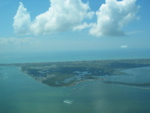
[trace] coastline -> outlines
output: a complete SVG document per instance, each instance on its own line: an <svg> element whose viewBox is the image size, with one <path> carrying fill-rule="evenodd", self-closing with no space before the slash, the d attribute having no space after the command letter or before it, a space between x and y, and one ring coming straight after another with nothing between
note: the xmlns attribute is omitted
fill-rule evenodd
<svg viewBox="0 0 150 113"><path fill-rule="evenodd" d="M116 75L118 76L127 75L127 73L123 72L123 70L135 68L144 67L150 66L150 59L120 59L116 60L101 60L83 61L79 61L59 62L52 62L32 63L27 63L7 64L2 64L6 66L8 66L9 65L19 67L19 71L20 70L24 73L32 77L38 81L42 83L49 85L47 86L60 87L68 87L73 86L81 82L95 80L100 80L108 84L116 84L131 85L129 86L135 85L139 85L140 87L140 84L132 84L120 82L117 83L116 81L112 82L108 81L104 81L104 77L107 76L112 76Z"/></svg>

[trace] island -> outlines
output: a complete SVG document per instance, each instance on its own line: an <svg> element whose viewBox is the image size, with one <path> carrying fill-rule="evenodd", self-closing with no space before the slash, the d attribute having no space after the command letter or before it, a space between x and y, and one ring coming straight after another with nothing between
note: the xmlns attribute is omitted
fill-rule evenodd
<svg viewBox="0 0 150 113"><path fill-rule="evenodd" d="M112 84L118 84L136 86L150 86L150 83L139 84L137 83L128 83L113 81L106 81L104 80L104 76L112 76L116 75L119 76L127 74L123 70L135 68L144 67L150 66L150 59L121 59L117 60L102 60L84 61L56 62L33 63L29 63L11 64L0 64L3 65L11 65L16 66L20 68L22 72L33 77L34 78L38 81L42 83L46 84L49 86L57 87L72 86L76 85L78 83L85 81L97 80L101 80L103 83Z"/></svg>

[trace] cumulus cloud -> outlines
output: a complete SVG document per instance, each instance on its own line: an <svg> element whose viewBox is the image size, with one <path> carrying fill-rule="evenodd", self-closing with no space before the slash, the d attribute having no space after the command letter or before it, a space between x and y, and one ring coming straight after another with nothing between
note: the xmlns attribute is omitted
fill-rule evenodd
<svg viewBox="0 0 150 113"><path fill-rule="evenodd" d="M21 2L20 3L20 4L16 14L14 17L14 24L13 22L14 31L19 34L29 34L30 28L30 23L31 25L30 19L30 15L27 11L27 10Z"/></svg>
<svg viewBox="0 0 150 113"><path fill-rule="evenodd" d="M44 34L48 34L58 32L62 32L70 29L74 31L78 30L80 31L86 28L89 28L89 34L99 37L104 36L122 36L126 34L123 30L124 27L132 21L136 19L138 19L137 14L139 8L140 7L136 5L136 0L105 0L105 3L100 6L99 10L95 12L91 11L88 3L84 3L80 0L50 0L50 5L49 9L45 12L35 17L35 19L31 20L30 15L26 8L24 6L22 2L21 4L21 1L16 14L14 17L14 24L13 22L14 31L19 34L31 34L35 35ZM97 20L96 22L87 23L85 20L86 20L86 18L90 19L92 18L94 14L96 14Z"/></svg>
<svg viewBox="0 0 150 113"><path fill-rule="evenodd" d="M83 24L76 26L72 29L75 31L78 31L76 30L80 31L86 28L89 28L93 26L93 24L87 24L85 21Z"/></svg>
<svg viewBox="0 0 150 113"><path fill-rule="evenodd" d="M114 0L105 0L105 4L102 4L99 9L100 10L96 12L97 18L97 22L93 24L93 25L89 32L90 34L98 37L103 36L121 36L125 34L122 29L123 29L123 27L132 21L137 18L136 15L138 11L139 7L136 4L136 0L124 0L120 1Z"/></svg>
<svg viewBox="0 0 150 113"><path fill-rule="evenodd" d="M36 34L34 35L43 34L49 34L49 33L65 31L69 29L71 29L75 26L79 24L86 18L92 18L92 17L94 13L90 11L90 8L88 4L86 3L84 3L80 0L50 0L50 5L49 10L37 16L36 17L33 21L31 21L30 16L30 15L27 10L23 5L23 3L20 3L20 5L16 14L14 18L14 21L13 26L16 33L23 34Z"/></svg>

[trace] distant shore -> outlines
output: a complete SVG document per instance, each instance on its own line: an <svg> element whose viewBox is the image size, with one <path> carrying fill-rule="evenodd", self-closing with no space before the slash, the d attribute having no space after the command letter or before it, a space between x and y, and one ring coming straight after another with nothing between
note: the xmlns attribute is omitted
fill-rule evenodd
<svg viewBox="0 0 150 113"><path fill-rule="evenodd" d="M128 73L123 72L123 70L135 68L144 67L150 66L150 59L121 59L117 60L103 60L83 61L79 61L59 62L55 62L35 63L27 63L7 64L1 64L1 66L16 66L20 68L20 70L26 74L31 76L36 79L36 80L53 87L72 86L84 81L95 80L100 80L108 84L118 84L134 86L150 86L150 83L139 84L137 83L128 83L112 81L103 81L103 77L106 76L110 76L117 75L119 76L127 74Z"/></svg>

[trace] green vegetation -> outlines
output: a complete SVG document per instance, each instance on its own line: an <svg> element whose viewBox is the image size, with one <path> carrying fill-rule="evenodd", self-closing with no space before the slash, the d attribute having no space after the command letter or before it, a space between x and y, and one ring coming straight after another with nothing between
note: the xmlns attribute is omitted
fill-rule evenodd
<svg viewBox="0 0 150 113"><path fill-rule="evenodd" d="M18 64L21 68L22 71L33 77L37 80L50 86L55 86L59 87L64 86L71 86L76 84L76 83L88 80L95 80L99 79L102 80L102 78L101 77L106 75L109 76L115 75L119 75L126 74L121 71L123 70L133 68L141 67L150 66L150 59L128 59L126 60L112 60L86 61L65 62L44 63L38 63L22 64Z"/></svg>
<svg viewBox="0 0 150 113"><path fill-rule="evenodd" d="M60 87L63 86L71 86L83 81L92 80L102 80L103 76L123 75L127 74L123 72L123 70L128 69L142 67L150 66L150 59L126 59L124 60L102 60L88 61L84 61L64 62L60 62L40 63L34 63L14 64L10 64L12 65L19 66L23 72L33 77L37 80L41 82L50 86ZM111 82L108 81L104 83L112 83L116 84L117 82ZM125 84L127 83L121 83L119 82L117 83L127 85ZM127 84L128 85L135 85L133 84Z"/></svg>

